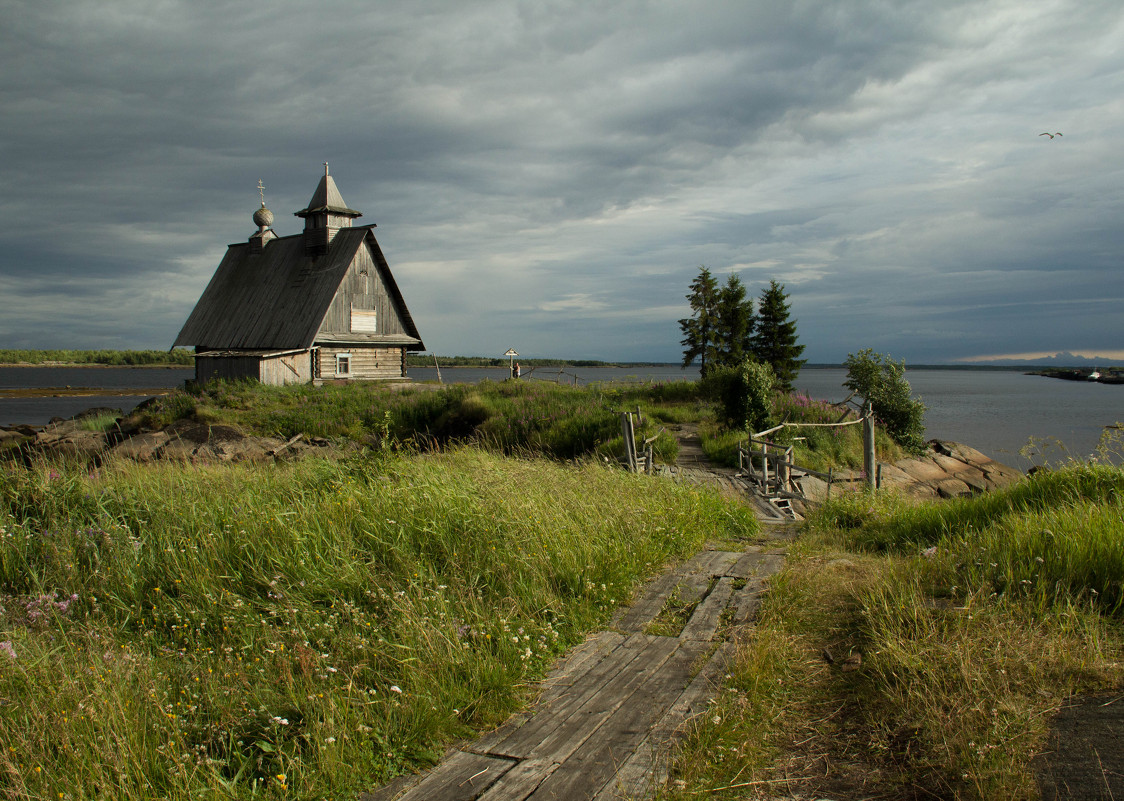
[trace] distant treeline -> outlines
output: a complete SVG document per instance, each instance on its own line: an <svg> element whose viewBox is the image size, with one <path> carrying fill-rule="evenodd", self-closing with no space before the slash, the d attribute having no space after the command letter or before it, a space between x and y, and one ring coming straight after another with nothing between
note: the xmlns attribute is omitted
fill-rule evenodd
<svg viewBox="0 0 1124 801"><path fill-rule="evenodd" d="M558 367L562 366L579 367L643 367L662 366L664 363L652 362L609 362L594 360L546 359L532 359L517 357L516 360L524 367ZM507 358L495 358L471 356L436 356L439 367L508 367L510 362ZM411 367L434 367L434 356L427 354L412 354L407 354L407 365Z"/></svg>
<svg viewBox="0 0 1124 801"><path fill-rule="evenodd" d="M175 350L171 351L155 350L32 350L0 349L0 364L32 364L36 365L47 364L127 366L156 365L179 365L190 366L194 364L194 353L189 350Z"/></svg>

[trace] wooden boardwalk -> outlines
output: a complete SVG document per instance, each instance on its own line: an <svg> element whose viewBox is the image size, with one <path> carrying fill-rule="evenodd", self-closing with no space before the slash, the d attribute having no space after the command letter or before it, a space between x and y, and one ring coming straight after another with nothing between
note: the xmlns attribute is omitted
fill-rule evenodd
<svg viewBox="0 0 1124 801"><path fill-rule="evenodd" d="M634 604L620 612L610 629L592 637L562 660L544 682L541 697L531 710L512 717L498 729L450 751L439 765L423 775L405 778L372 794L362 794L361 801L510 801L646 799L666 781L672 741L687 720L705 710L708 701L725 674L725 664L733 647L729 634L751 622L766 581L783 563L784 548L753 546L742 552L704 551L648 585ZM648 634L671 600L676 609L693 609L678 634ZM668 632L667 618L661 618L658 631Z"/></svg>

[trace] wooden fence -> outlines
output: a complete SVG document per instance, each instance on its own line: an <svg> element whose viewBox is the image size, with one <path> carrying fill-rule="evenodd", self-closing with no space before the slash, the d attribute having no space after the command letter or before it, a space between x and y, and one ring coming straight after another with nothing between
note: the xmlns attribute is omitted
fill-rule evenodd
<svg viewBox="0 0 1124 801"><path fill-rule="evenodd" d="M623 460L625 466L630 472L655 474L654 442L665 429L661 428L655 435L644 440L638 447L635 437L635 429L632 412L621 413L622 434L624 442L625 456ZM641 412L638 406L636 414L638 420L642 422Z"/></svg>
<svg viewBox="0 0 1124 801"><path fill-rule="evenodd" d="M739 469L762 490L766 496L783 498L806 499L794 479L794 471L802 475L810 475L826 481L829 498L833 482L837 480L832 469L825 473L798 465L793 461L794 446L775 443L764 437L786 428L817 427L842 427L861 424L863 428L864 474L866 483L872 487L877 486L880 467L876 462L874 420L873 410L868 403L861 418L854 420L844 420L834 423L785 423L751 435L744 447L738 446Z"/></svg>

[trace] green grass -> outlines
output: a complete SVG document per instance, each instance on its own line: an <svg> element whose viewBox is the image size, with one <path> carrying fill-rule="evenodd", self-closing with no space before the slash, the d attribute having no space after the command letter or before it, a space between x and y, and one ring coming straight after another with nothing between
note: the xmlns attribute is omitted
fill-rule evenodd
<svg viewBox="0 0 1124 801"><path fill-rule="evenodd" d="M351 798L398 773L434 761L447 741L495 724L525 700L525 689L564 648L604 623L642 578L696 551L707 537L751 538L758 528L750 513L713 495L588 464L573 467L461 448L452 452L262 466L106 465L96 470L55 463L5 467L0 476L0 742L0 774L11 797L324 797Z"/></svg>
<svg viewBox="0 0 1124 801"><path fill-rule="evenodd" d="M812 795L908 796L920 787L939 797L973 799L1037 797L1032 759L1044 746L1048 719L1071 695L1119 687L1124 678L1124 607L1122 603L1124 507L1119 491L1124 471L1102 465L1072 465L1056 472L1038 474L1005 490L961 500L911 505L888 493L852 493L833 500L811 520L801 541L790 550L786 569L771 584L754 637L742 643L727 686L708 714L697 719L678 766L682 787L669 797L739 798L751 786ZM862 663L855 671L841 670L843 659L857 653ZM715 790L741 783L740 789Z"/></svg>
<svg viewBox="0 0 1124 801"><path fill-rule="evenodd" d="M286 438L296 435L352 439L370 444L411 443L424 447L459 442L473 442L504 453L533 452L560 460L597 453L614 458L623 456L619 414L640 411L643 421L635 430L639 440L659 435L654 444L657 461L674 462L678 448L673 433L659 430L685 423L699 425L703 450L715 463L737 466L737 445L745 441L745 433L724 428L716 420L712 402L703 396L698 382L686 381L638 384L592 384L584 388L530 381L485 381L474 385L460 384L437 388L391 388L375 382L344 385L268 387L252 382L213 382L196 392L173 392L144 411L143 423L158 428L182 418L237 425L250 432ZM771 435L778 443L795 443L798 463L816 470L862 466L862 449L858 425L841 429L793 428ZM834 422L841 416L838 408L798 396L777 395L777 415L788 422ZM878 440L879 459L892 462L903 454L882 432Z"/></svg>
<svg viewBox="0 0 1124 801"><path fill-rule="evenodd" d="M106 431L116 425L119 417L116 413L103 413L95 415L81 418L79 426L82 430L91 431Z"/></svg>

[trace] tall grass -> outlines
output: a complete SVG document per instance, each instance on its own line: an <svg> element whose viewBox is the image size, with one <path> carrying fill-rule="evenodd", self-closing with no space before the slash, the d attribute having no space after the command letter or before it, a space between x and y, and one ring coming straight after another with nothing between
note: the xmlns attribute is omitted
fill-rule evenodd
<svg viewBox="0 0 1124 801"><path fill-rule="evenodd" d="M843 494L814 516L801 542L790 549L786 570L771 583L753 640L743 643L726 690L708 715L699 718L682 761L683 798L704 789L710 798L737 797L744 790L711 791L742 782L811 795L912 796L920 788L939 797L977 799L1037 797L1032 758L1044 747L1049 717L1074 694L1119 687L1124 680L1124 594L1124 504L1120 495L1124 471L1105 465L1076 465L1035 475L1007 489L959 500L913 505L885 492ZM767 741L765 750L740 744L751 730ZM824 772L824 764L847 765L832 778ZM793 784L787 778L812 777Z"/></svg>
<svg viewBox="0 0 1124 801"><path fill-rule="evenodd" d="M632 399L615 390L597 387L576 388L541 382L484 382L474 385L460 384L433 390L412 388L394 389L374 383L343 385L270 387L250 382L212 382L196 394L179 392L159 400L144 412L146 424L160 427L185 417L211 422L231 422L255 432L288 438L299 433L311 436L427 444L470 441L507 453L531 451L563 460L599 451L622 455L619 414ZM656 442L657 452L669 460L675 458L675 439L665 431ZM656 435L656 424L650 419L636 430L640 437Z"/></svg>
<svg viewBox="0 0 1124 801"><path fill-rule="evenodd" d="M522 701L523 688L563 649L603 622L644 576L697 549L707 536L751 537L757 525L746 511L711 495L592 466L570 467L465 449L446 453L256 467L110 464L95 471L54 463L6 467L0 478L0 773L7 796L33 798L164 797L347 797L440 756L440 743L495 723Z"/></svg>

